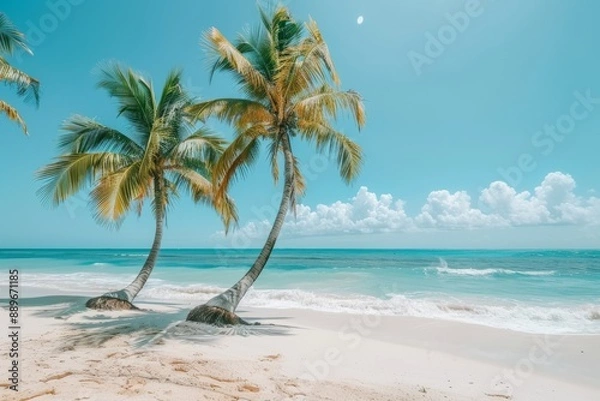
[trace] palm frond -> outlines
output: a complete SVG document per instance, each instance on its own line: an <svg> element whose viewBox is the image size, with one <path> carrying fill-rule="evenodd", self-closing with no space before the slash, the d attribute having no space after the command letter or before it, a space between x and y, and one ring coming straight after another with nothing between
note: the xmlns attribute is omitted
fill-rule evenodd
<svg viewBox="0 0 600 401"><path fill-rule="evenodd" d="M135 127L137 131L142 137L140 142L144 143L148 140L147 136L152 130L156 116L155 98L151 84L147 82L144 78L130 69L125 70L117 64L109 64L101 69L101 77L98 83L98 87L106 90L110 96L116 99L119 105L118 114L124 116Z"/></svg>
<svg viewBox="0 0 600 401"><path fill-rule="evenodd" d="M277 70L277 57L275 53L274 44L267 32L263 29L254 29L250 28L244 33L239 36L236 42L236 47L255 67L267 80L271 82Z"/></svg>
<svg viewBox="0 0 600 401"><path fill-rule="evenodd" d="M316 22L312 20L305 24L296 22L286 7L280 6L268 12L258 7L263 29L246 31L238 37L235 46L214 28L206 34L206 40L216 59L212 65L211 78L216 71L233 72L242 92L248 99L219 99L200 103L186 109L193 119L204 121L212 117L233 126L236 136L214 167L212 181L216 189L216 200L222 199L232 182L247 173L249 167L256 159L260 139L267 139L269 143L269 160L274 181L278 181L280 175L279 158L283 149L280 140L299 132L302 138L315 143L318 151L327 151L335 155L343 180L348 182L357 176L362 162L362 151L358 145L332 127L331 123L343 112L348 112L360 129L365 125L366 117L362 100L358 92L338 90L340 81L328 47ZM306 185L298 160L294 156L293 165L293 186L292 207L304 192Z"/></svg>
<svg viewBox="0 0 600 401"><path fill-rule="evenodd" d="M301 39L304 32L303 25L295 21L286 7L282 6L278 6L270 17L269 33L275 45L275 48L278 53L281 53L294 45Z"/></svg>
<svg viewBox="0 0 600 401"><path fill-rule="evenodd" d="M190 98L182 86L181 81L182 75L182 71L178 69L170 71L165 81L162 91L161 97L158 103L158 109L157 111L158 115L163 117L169 114L174 108L181 109L188 105Z"/></svg>
<svg viewBox="0 0 600 401"><path fill-rule="evenodd" d="M333 82L335 86L339 85L339 79L330 58L328 47L325 42L318 42L312 39L308 39L295 48L291 49L282 56L281 66L275 80L277 81L278 87L284 97L291 99L298 95L311 90L322 85L327 82Z"/></svg>
<svg viewBox="0 0 600 401"><path fill-rule="evenodd" d="M176 187L185 189L191 196L194 202L211 203L213 198L213 187L209 179L208 179L196 171L192 169L184 167L177 167L169 171L169 174L173 177L172 181Z"/></svg>
<svg viewBox="0 0 600 401"><path fill-rule="evenodd" d="M142 213L145 202L147 198L150 198L151 194L151 189L148 185L148 187L144 187L140 188L140 192L132 201L132 207L134 210L137 216L140 217Z"/></svg>
<svg viewBox="0 0 600 401"><path fill-rule="evenodd" d="M362 163L362 151L359 145L354 142L345 135L335 130L327 124L323 123L301 120L297 126L303 138L310 142L314 142L318 151L326 151L330 154L335 154L339 170L340 175L345 182L348 183L358 176Z"/></svg>
<svg viewBox="0 0 600 401"><path fill-rule="evenodd" d="M280 154L281 148L281 140L279 135L275 135L273 139L270 142L268 146L268 158L270 162L271 168L272 177L275 184L277 184L279 180L280 176L280 172L278 158Z"/></svg>
<svg viewBox="0 0 600 401"><path fill-rule="evenodd" d="M228 195L226 195L218 201L213 204L213 206L219 215L224 225L226 235L227 234L232 224L237 225L239 218L236 205L234 200Z"/></svg>
<svg viewBox="0 0 600 401"><path fill-rule="evenodd" d="M164 167L165 171L169 171L183 168L193 170L200 174L209 180L212 180L213 169L214 165L198 158L192 157L186 157L182 156L182 157L175 158L168 160Z"/></svg>
<svg viewBox="0 0 600 401"><path fill-rule="evenodd" d="M330 54L329 49L320 31L316 22L312 19L310 19L306 26L310 36L311 40L305 42L310 50L310 52L302 51L309 58L314 56L321 60L328 71L332 80L333 80L334 84L339 85L340 81L334 64Z"/></svg>
<svg viewBox="0 0 600 401"><path fill-rule="evenodd" d="M300 168L299 160L294 156L293 171L293 188L292 195L290 198L290 206L292 210L296 213L296 205L298 200L304 195L306 187L306 182Z"/></svg>
<svg viewBox="0 0 600 401"><path fill-rule="evenodd" d="M170 132L169 137L164 139L163 153L167 153L173 146L185 138L192 129L185 113L185 108L192 103L191 97L181 84L182 74L181 70L175 69L170 71L164 84L157 108L157 113L156 117L162 119L163 123L170 127Z"/></svg>
<svg viewBox="0 0 600 401"><path fill-rule="evenodd" d="M182 141L176 146L172 148L168 155L168 158L176 161L185 158L195 158L211 165L215 164L225 148L226 142L223 138L213 133L209 130L205 128L201 128Z"/></svg>
<svg viewBox="0 0 600 401"><path fill-rule="evenodd" d="M14 54L17 49L21 49L32 55L33 53L27 45L25 35L16 28L16 27L5 14L0 12L0 53L4 53L10 55Z"/></svg>
<svg viewBox="0 0 600 401"><path fill-rule="evenodd" d="M62 127L65 132L59 139L59 148L71 153L84 153L98 151L102 151L113 152L123 154L133 158L139 158L143 155L144 149L132 139L117 130L108 127L92 119L79 115L75 115L65 122Z"/></svg>
<svg viewBox="0 0 600 401"><path fill-rule="evenodd" d="M26 100L33 99L37 106L39 104L40 84L38 80L12 66L2 58L0 56L0 81L4 81L6 84L15 86L19 96L23 96Z"/></svg>
<svg viewBox="0 0 600 401"><path fill-rule="evenodd" d="M222 201L231 183L241 177L245 176L249 169L257 159L260 148L260 143L258 138L250 138L245 135L240 135L233 141L223 153L219 160L213 168L213 182L215 186L215 196L217 204Z"/></svg>
<svg viewBox="0 0 600 401"><path fill-rule="evenodd" d="M27 125L18 112L14 107L5 102L0 100L0 114L5 114L9 119L18 123L25 134L28 135Z"/></svg>
<svg viewBox="0 0 600 401"><path fill-rule="evenodd" d="M206 121L209 117L213 117L237 127L242 127L250 123L255 124L262 122L266 124L272 123L273 119L271 113L260 103L252 100L242 99L222 98L198 103L187 108L186 111L195 120Z"/></svg>
<svg viewBox="0 0 600 401"><path fill-rule="evenodd" d="M268 96L270 88L269 82L241 52L230 42L226 39L218 29L213 27L205 35L206 46L216 59L213 65L213 73L218 70L231 71L238 76L240 82L249 87L254 94L260 98Z"/></svg>
<svg viewBox="0 0 600 401"><path fill-rule="evenodd" d="M273 9L269 10L265 10L260 4L256 4L259 11L259 17L260 15L262 25L261 28L270 34L272 30L272 19L271 17L274 12L274 10Z"/></svg>
<svg viewBox="0 0 600 401"><path fill-rule="evenodd" d="M198 203L201 202L213 206L221 218L227 230L232 223L237 222L238 216L235 204L229 196L226 196L218 202L216 201L214 188L211 182L203 175L192 169L184 167L179 167L169 172L173 177L173 183L178 188L182 188L190 194L194 202Z"/></svg>
<svg viewBox="0 0 600 401"><path fill-rule="evenodd" d="M119 224L122 220L127 211L131 208L135 201L139 201L140 196L150 192L149 188L153 185L152 177L143 173L142 168L142 163L139 161L131 163L117 171L102 176L91 193L92 201L95 207L95 219L101 224Z"/></svg>
<svg viewBox="0 0 600 401"><path fill-rule="evenodd" d="M161 151L164 144L164 140L168 139L172 127L164 123L163 119L156 119L149 135L141 161L140 169L143 174L154 175L157 171L157 162L161 156Z"/></svg>
<svg viewBox="0 0 600 401"><path fill-rule="evenodd" d="M44 183L38 192L44 202L48 202L55 206L59 205L71 196L77 193L87 185L91 185L96 180L101 177L119 170L130 163L131 159L125 156L119 154L107 152L100 153L86 153L68 154L57 157L54 162L49 164L38 171L36 174L37 179L43 181Z"/></svg>
<svg viewBox="0 0 600 401"><path fill-rule="evenodd" d="M294 104L293 109L299 119L310 121L319 121L323 120L323 112L325 112L331 117L336 119L340 111L345 110L351 112L360 130L366 122L366 115L360 94L354 91L338 91L326 85L324 85L316 91L307 94L301 99Z"/></svg>

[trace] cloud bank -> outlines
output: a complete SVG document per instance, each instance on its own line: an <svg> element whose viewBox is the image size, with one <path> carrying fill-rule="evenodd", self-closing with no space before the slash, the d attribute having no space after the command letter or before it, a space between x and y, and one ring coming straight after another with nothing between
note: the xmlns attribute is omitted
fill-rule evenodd
<svg viewBox="0 0 600 401"><path fill-rule="evenodd" d="M404 232L431 230L469 230L508 227L555 225L579 225L584 226L600 224L600 198L592 197L583 198L575 195L576 182L569 174L554 172L547 175L539 186L532 192L527 191L519 192L503 181L494 181L473 200L465 190L452 193L446 190L431 191L417 216L407 216L404 200L395 200L391 194L377 195L364 186L348 201L338 201L329 205L320 204L314 207L301 204L296 207L296 217L289 214L281 236L289 238L311 236ZM226 240L236 247L250 240L265 238L272 224L269 219L260 219L246 224L233 232L226 239L223 231L214 234L216 240Z"/></svg>

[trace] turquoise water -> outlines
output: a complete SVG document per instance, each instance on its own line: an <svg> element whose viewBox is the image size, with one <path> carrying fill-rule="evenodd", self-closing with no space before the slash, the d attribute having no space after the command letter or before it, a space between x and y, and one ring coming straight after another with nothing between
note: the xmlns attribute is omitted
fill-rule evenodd
<svg viewBox="0 0 600 401"><path fill-rule="evenodd" d="M396 250L276 250L262 276L241 305L280 308L302 308L336 312L429 317L468 322L534 333L600 333L600 251ZM0 265L3 269L18 268L21 272L21 283L26 293L28 288L91 295L118 288L132 280L144 261L147 251L131 249L103 250L22 250L0 250ZM162 250L155 272L139 297L147 299L182 301L192 304L204 301L235 282L253 262L258 250Z"/></svg>

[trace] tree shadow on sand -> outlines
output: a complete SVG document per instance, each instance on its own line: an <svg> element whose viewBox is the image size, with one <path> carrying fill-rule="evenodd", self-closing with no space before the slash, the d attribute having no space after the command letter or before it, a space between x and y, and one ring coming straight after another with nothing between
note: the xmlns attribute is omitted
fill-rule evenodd
<svg viewBox="0 0 600 401"><path fill-rule="evenodd" d="M63 295L59 295L55 296L44 296L32 298L20 298L19 303L20 307L33 308L38 309L34 312L34 316L47 317L52 317L58 319L67 319L76 314L86 311L85 302L87 301L87 297ZM3 299L1 302L5 304Z"/></svg>
<svg viewBox="0 0 600 401"><path fill-rule="evenodd" d="M135 348L144 348L162 344L167 340L176 340L202 343L216 341L219 337L236 335L243 336L276 336L291 335L290 330L297 327L277 324L269 324L243 325L218 327L205 324L185 321L188 309L179 305L161 303L162 310L151 310L153 303L143 302L144 309L122 312L96 311L85 308L86 297L74 296L45 296L36 298L25 298L20 301L21 307L37 309L33 312L34 316L64 320L70 331L63 336L63 350L69 350L81 347L99 347L111 340L121 337L130 343ZM263 320L259 317L247 318L252 321ZM172 309L165 310L164 305Z"/></svg>

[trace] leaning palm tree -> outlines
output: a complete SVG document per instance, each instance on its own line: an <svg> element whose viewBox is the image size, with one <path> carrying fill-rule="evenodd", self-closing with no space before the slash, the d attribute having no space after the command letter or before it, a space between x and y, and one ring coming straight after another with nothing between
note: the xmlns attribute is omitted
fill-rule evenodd
<svg viewBox="0 0 600 401"><path fill-rule="evenodd" d="M52 163L40 170L37 176L46 182L40 190L45 200L57 206L88 185L92 185L91 202L95 210L95 217L99 223L118 226L128 211L134 209L141 214L144 201L150 198L155 221L155 234L151 249L139 274L126 288L88 300L86 307L97 309L134 309L132 302L147 281L155 265L159 253L167 209L179 190L186 190L195 202L213 203L213 189L209 172L224 148L224 140L203 129L193 130L184 113L184 109L192 100L181 86L181 72L173 71L167 77L160 98L156 98L152 83L131 70L125 70L117 65L110 65L102 70L99 86L116 99L119 106L119 115L124 115L131 127L132 133L126 134L85 117L75 115L64 124L65 133L60 140L60 146L65 152ZM218 211L227 223L236 218L233 204L227 199L218 205Z"/></svg>
<svg viewBox="0 0 600 401"><path fill-rule="evenodd" d="M12 23L5 14L0 12L0 81L8 85L15 87L18 95L23 96L27 99L33 99L37 105L39 101L39 81L35 79L9 64L5 57L13 55L19 49L30 54L33 54L26 43L24 34L19 31ZM25 134L28 134L27 125L17 110L5 101L0 100L0 114L5 114L9 119L18 123Z"/></svg>
<svg viewBox="0 0 600 401"><path fill-rule="evenodd" d="M231 288L190 311L187 320L220 325L244 323L235 313L238 304L263 270L275 245L289 208L294 208L298 197L303 194L305 183L292 148L292 140L302 139L313 143L318 151L327 151L334 154L343 180L349 182L359 173L362 152L359 146L331 125L341 111L349 111L359 128L366 122L361 96L355 91L340 91L339 80L327 46L316 23L312 20L304 24L295 21L285 7L281 6L269 15L260 9L262 25L259 29L240 36L236 43L232 44L215 28L210 29L205 36L208 47L214 57L211 75L217 71L227 71L234 75L246 98L225 98L202 102L189 107L188 112L194 117L203 121L211 116L232 125L236 135L215 166L213 173L217 202L223 201L228 188L236 178L245 174L258 155L261 142L267 142L273 177L276 183L279 176L278 158L283 157L283 194L279 209L266 241L256 260L245 275Z"/></svg>

